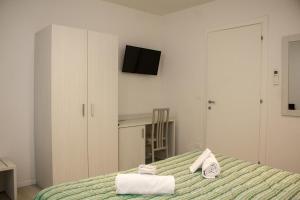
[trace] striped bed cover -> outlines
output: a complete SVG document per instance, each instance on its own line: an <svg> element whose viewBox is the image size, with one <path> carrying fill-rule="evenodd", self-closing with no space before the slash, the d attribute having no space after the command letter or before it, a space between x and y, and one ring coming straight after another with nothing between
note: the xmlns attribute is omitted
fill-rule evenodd
<svg viewBox="0 0 300 200"><path fill-rule="evenodd" d="M261 200L272 199L285 200L289 199L300 200L300 174L293 173L277 169L262 165L254 164L219 154L215 155L222 169L221 175L215 179L204 179L199 171L193 174L189 173L189 167L200 154L200 150L180 155L161 161L154 163L157 167L159 175L174 175L176 183L175 195L116 195L115 180L116 173L106 175L54 186L44 189L36 195L35 200L78 200L82 199L89 200L102 200L106 199L110 200L135 199L133 200L148 199L154 200L161 199L175 199L179 200L196 199L201 199L205 200L214 199L222 199L226 200L231 199L263 199ZM136 172L136 168L123 172L124 173Z"/></svg>

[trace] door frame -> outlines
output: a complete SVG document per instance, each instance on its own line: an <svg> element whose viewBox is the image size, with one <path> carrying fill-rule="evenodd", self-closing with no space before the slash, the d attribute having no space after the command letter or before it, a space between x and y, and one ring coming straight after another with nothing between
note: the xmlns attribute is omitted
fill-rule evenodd
<svg viewBox="0 0 300 200"><path fill-rule="evenodd" d="M260 122L258 158L260 163L264 164L268 163L268 153L267 149L268 144L267 142L268 108L268 93L269 89L268 80L268 71L269 73L267 56L268 54L268 16L264 16L247 22L229 25L211 29L205 30L205 57L204 72L202 75L202 85L203 97L201 106L204 111L202 121L203 125L204 141L203 143L205 148L207 147L207 110L208 88L208 36L210 33L247 26L258 24L261 24L262 28L262 34L263 38L262 42L261 73L261 89L260 94L263 101L260 108Z"/></svg>

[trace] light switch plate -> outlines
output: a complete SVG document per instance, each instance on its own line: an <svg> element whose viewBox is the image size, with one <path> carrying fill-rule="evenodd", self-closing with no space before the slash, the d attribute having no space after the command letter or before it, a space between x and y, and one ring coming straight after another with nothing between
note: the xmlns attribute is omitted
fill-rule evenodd
<svg viewBox="0 0 300 200"><path fill-rule="evenodd" d="M279 85L280 84L279 71L278 69L274 69L273 72L273 85Z"/></svg>

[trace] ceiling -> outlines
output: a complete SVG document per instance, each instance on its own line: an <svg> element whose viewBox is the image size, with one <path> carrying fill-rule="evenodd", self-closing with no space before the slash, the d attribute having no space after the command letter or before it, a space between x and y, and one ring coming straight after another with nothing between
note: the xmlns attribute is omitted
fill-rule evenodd
<svg viewBox="0 0 300 200"><path fill-rule="evenodd" d="M109 2L136 9L154 14L161 15L165 15L174 12L182 10L195 6L203 4L214 0L102 0Z"/></svg>

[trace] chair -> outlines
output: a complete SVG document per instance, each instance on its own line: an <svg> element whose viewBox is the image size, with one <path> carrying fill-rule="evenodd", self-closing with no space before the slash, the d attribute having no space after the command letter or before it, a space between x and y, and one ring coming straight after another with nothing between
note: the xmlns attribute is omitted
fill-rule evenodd
<svg viewBox="0 0 300 200"><path fill-rule="evenodd" d="M165 151L165 157L168 158L168 146L169 142L168 133L169 111L169 108L159 108L157 109L153 109L152 123L151 142L152 158L152 162L155 162L155 154L160 152Z"/></svg>

